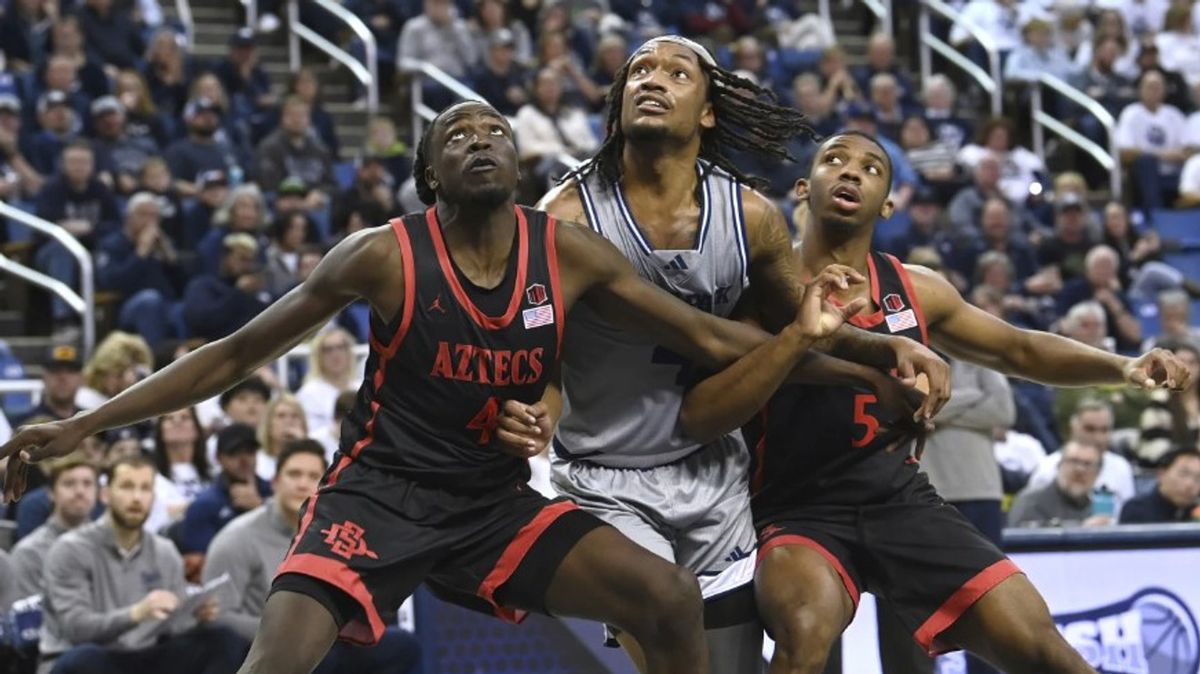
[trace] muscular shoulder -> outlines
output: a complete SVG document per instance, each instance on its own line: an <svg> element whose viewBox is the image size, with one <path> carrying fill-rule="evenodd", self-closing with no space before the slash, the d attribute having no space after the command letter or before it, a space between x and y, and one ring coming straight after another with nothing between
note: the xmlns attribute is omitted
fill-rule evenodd
<svg viewBox="0 0 1200 674"><path fill-rule="evenodd" d="M940 273L921 265L905 264L904 266L912 282L913 290L929 323L935 323L944 318L963 302L961 295Z"/></svg>
<svg viewBox="0 0 1200 674"><path fill-rule="evenodd" d="M765 254L779 252L784 249L790 249L790 237L785 220L781 211L771 199L754 189L742 185L741 189L742 209L750 255L752 261Z"/></svg>
<svg viewBox="0 0 1200 674"><path fill-rule="evenodd" d="M582 200L577 183L573 180L566 180L552 189L537 203L536 208L544 211L563 221L583 222L586 217Z"/></svg>

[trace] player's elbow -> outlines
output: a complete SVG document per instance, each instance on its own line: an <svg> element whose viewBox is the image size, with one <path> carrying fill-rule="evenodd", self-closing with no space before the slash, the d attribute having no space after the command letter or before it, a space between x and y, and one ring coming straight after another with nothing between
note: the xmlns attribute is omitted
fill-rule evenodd
<svg viewBox="0 0 1200 674"><path fill-rule="evenodd" d="M723 427L719 418L713 413L711 407L695 400L686 400L680 411L678 422L683 435L693 441L702 444L706 444L714 441L732 429Z"/></svg>

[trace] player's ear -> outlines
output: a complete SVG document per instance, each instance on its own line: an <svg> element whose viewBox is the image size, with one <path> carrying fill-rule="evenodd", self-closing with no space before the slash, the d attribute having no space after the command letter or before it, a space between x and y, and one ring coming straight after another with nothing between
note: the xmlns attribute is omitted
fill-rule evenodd
<svg viewBox="0 0 1200 674"><path fill-rule="evenodd" d="M884 220L889 219L895 213L895 206L893 201L889 196L884 202L881 207L879 217Z"/></svg>
<svg viewBox="0 0 1200 674"><path fill-rule="evenodd" d="M715 128L716 122L715 115L712 104L708 102L706 102L703 107L700 119L700 125L702 129L709 130Z"/></svg>
<svg viewBox="0 0 1200 674"><path fill-rule="evenodd" d="M426 165L424 172L425 183L428 184L431 189L436 191L438 184L437 178L432 166Z"/></svg>
<svg viewBox="0 0 1200 674"><path fill-rule="evenodd" d="M796 181L793 190L793 194L797 201L803 202L807 202L810 192L810 184L809 179L801 178Z"/></svg>

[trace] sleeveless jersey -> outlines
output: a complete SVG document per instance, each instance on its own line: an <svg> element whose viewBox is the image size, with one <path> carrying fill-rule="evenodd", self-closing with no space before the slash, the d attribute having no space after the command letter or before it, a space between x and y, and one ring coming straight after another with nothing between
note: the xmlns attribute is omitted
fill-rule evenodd
<svg viewBox="0 0 1200 674"><path fill-rule="evenodd" d="M752 448L751 491L756 522L802 504L856 505L882 501L905 485L920 469L910 454L910 438L905 438L901 431L886 431L880 427L888 422L870 391L848 387L785 385L771 399L765 409L743 429L747 444ZM927 344L927 325L906 271L896 257L873 251L868 259L871 296L877 310L874 314L853 316L851 324L876 333L901 335ZM890 453L884 450L902 439L902 445Z"/></svg>
<svg viewBox="0 0 1200 674"><path fill-rule="evenodd" d="M695 451L700 446L682 435L677 422L686 386L690 383L691 366L685 358L646 339L610 325L581 303L573 309L565 337L563 368L564 411L555 438L555 460L586 459L597 464L622 468L645 468L669 463ZM695 245L692 249L655 250L637 224L619 185L608 186L595 169L575 178L590 228L613 243L632 263L641 276L698 309L720 316L729 315L747 285L748 250L742 211L740 184L724 171L698 161L701 183L701 210Z"/></svg>
<svg viewBox="0 0 1200 674"><path fill-rule="evenodd" d="M501 404L509 398L532 404L540 399L560 350L563 317L555 245L555 221L542 212L518 207L516 236L503 282L492 290L477 288L459 271L447 250L434 209L390 221L403 256L405 292L403 311L385 326L372 314L370 347L365 377L354 408L343 425L340 450L344 456L368 466L403 475L421 483L463 490L490 490L514 486L529 480L528 462L504 454L494 446L494 433Z"/></svg>

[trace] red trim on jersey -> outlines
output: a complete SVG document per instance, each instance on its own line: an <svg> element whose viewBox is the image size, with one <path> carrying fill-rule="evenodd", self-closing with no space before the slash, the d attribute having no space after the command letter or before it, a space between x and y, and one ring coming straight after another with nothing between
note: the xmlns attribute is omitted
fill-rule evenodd
<svg viewBox="0 0 1200 674"><path fill-rule="evenodd" d="M545 244L551 290L551 296L554 307L554 311L558 342L556 352L561 359L562 342L565 327L564 312L565 308L561 294L556 244L556 230L557 220L551 215L547 214L546 231L546 239Z"/></svg>
<svg viewBox="0 0 1200 674"><path fill-rule="evenodd" d="M955 645L938 642L938 637L949 628L972 606L987 593L1007 578L1023 572L1010 560L1004 559L989 566L968 581L948 598L914 633L915 640L932 656L955 650Z"/></svg>
<svg viewBox="0 0 1200 674"><path fill-rule="evenodd" d="M884 314L880 300L880 286L876 267L874 261L874 256L869 253L867 259L872 303L877 309L873 314L858 314L849 318L849 322L856 327L867 329L877 326L884 320Z"/></svg>
<svg viewBox="0 0 1200 674"><path fill-rule="evenodd" d="M402 218L394 218L389 222L401 251L404 280L404 303L401 309L401 322L388 345L378 341L372 329L368 337L369 346L389 358L394 354L401 341L406 334L411 324L416 299L416 278L415 265L411 243L406 226Z"/></svg>
<svg viewBox="0 0 1200 674"><path fill-rule="evenodd" d="M544 506L536 516L521 528L507 546L491 571L485 578L475 593L494 607L496 615L507 622L518 623L524 619L526 612L499 606L494 599L494 594L516 571L533 545L558 518L568 512L579 508L571 501L562 501Z"/></svg>
<svg viewBox="0 0 1200 674"><path fill-rule="evenodd" d="M910 277L905 267L896 257L885 253L885 255L895 268L914 311L920 330L922 338L922 344L929 344L926 320L917 295L914 290Z"/></svg>
<svg viewBox="0 0 1200 674"><path fill-rule="evenodd" d="M498 330L507 327L516 315L524 293L528 264L528 250L529 246L527 221L521 207L515 207L518 232L518 268L512 296L505 314L497 317L488 316L475 306L459 281L446 247L438 220L435 206L426 210L426 218L434 247L437 253L441 270L458 302L479 326L488 330Z"/></svg>
<svg viewBox="0 0 1200 674"><path fill-rule="evenodd" d="M761 426L761 435L754 449L754 453L756 466L751 479L751 495L755 494L762 488L765 477L765 463L767 436L768 412L768 408L764 407L759 413Z"/></svg>
<svg viewBox="0 0 1200 674"><path fill-rule="evenodd" d="M294 573L303 575L313 578L337 588L351 597L361 606L367 621L365 625L361 620L351 620L342 627L339 633L341 639L360 646L372 646L378 643L385 629L385 625L376 608L373 597L361 579L360 575L341 562L313 554L307 553L288 557L278 569L277 574Z"/></svg>
<svg viewBox="0 0 1200 674"><path fill-rule="evenodd" d="M764 543L760 543L757 558L757 565L760 566L768 553L776 548L786 546L800 546L808 548L818 553L830 564L840 577L855 609L857 609L860 598L860 592L853 579L838 558L820 543L808 537L794 534L783 534L770 539Z"/></svg>

